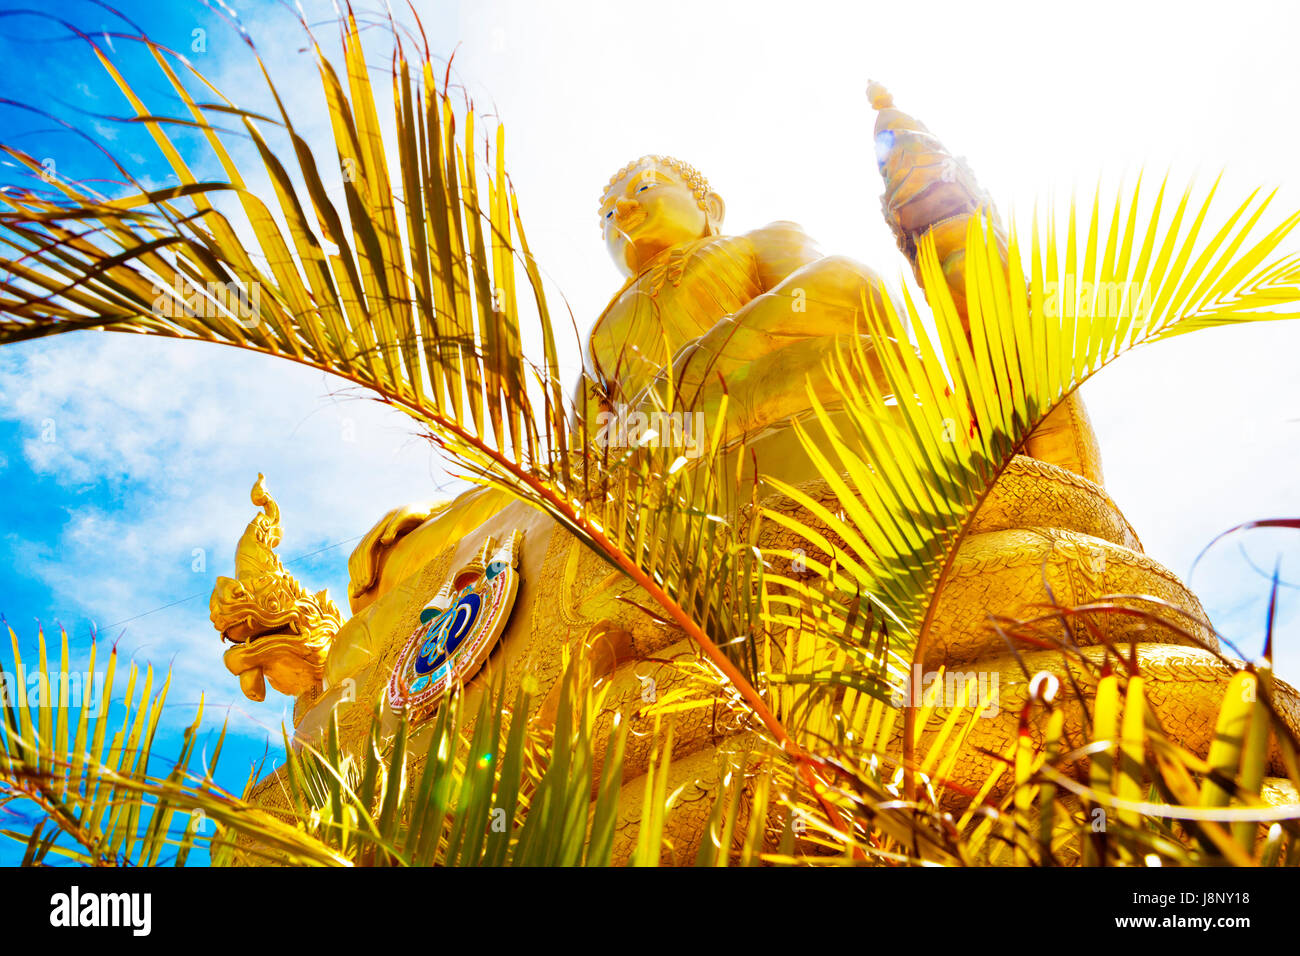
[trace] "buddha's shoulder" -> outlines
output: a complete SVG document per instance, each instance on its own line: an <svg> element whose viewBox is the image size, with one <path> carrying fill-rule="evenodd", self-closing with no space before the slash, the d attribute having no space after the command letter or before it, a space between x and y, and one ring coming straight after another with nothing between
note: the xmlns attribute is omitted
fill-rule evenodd
<svg viewBox="0 0 1300 956"><path fill-rule="evenodd" d="M765 289L801 266L821 257L821 251L808 233L798 223L779 219L752 231L737 235L720 235L705 237L678 248L661 267L676 275L714 271L728 265L755 278Z"/></svg>
<svg viewBox="0 0 1300 956"><path fill-rule="evenodd" d="M792 221L784 220L776 220L743 235L752 243L758 243L774 241L793 242L812 244L811 238L801 225Z"/></svg>
<svg viewBox="0 0 1300 956"><path fill-rule="evenodd" d="M742 277L756 281L758 268L758 251L748 235L716 235L702 238L678 248L654 269L650 270L652 283L659 281L656 271L662 271L673 285L679 285L684 280L700 279L707 276L718 277L729 283L735 283Z"/></svg>
<svg viewBox="0 0 1300 956"><path fill-rule="evenodd" d="M799 224L789 221L776 221L745 234L752 247L766 286L771 286L800 267L821 257L821 252L811 237Z"/></svg>
<svg viewBox="0 0 1300 956"><path fill-rule="evenodd" d="M729 258L746 262L753 259L755 252L753 243L747 235L715 235L704 237L676 248L670 257L689 262L696 260L716 258Z"/></svg>

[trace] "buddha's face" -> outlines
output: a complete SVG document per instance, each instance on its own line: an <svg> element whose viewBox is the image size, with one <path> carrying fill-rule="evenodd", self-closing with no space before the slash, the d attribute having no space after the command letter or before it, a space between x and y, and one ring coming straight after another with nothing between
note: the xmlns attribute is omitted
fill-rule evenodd
<svg viewBox="0 0 1300 956"><path fill-rule="evenodd" d="M614 262L625 275L635 275L657 254L675 245L715 233L722 218L722 201L715 193L707 193L703 205L686 182L671 167L648 164L631 170L611 186L600 209L603 237Z"/></svg>

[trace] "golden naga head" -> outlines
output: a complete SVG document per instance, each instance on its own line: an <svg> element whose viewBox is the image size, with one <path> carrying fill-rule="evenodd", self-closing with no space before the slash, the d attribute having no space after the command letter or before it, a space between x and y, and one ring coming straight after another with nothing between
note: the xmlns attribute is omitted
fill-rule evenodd
<svg viewBox="0 0 1300 956"><path fill-rule="evenodd" d="M603 237L614 262L625 275L636 275L656 255L676 245L718 233L725 214L725 206L720 196L710 190L707 180L693 167L670 156L646 155L626 165L611 178L602 197L599 212Z"/></svg>
<svg viewBox="0 0 1300 956"><path fill-rule="evenodd" d="M321 682L328 648L342 622L339 612L325 590L310 595L284 567L274 550L281 541L280 508L266 490L260 473L250 495L252 502L263 509L248 525L236 547L236 578L218 577L210 601L210 618L224 640L234 644L223 657L228 669L239 677L242 690L248 698L259 702L265 698L265 681L284 695L297 696L314 689Z"/></svg>

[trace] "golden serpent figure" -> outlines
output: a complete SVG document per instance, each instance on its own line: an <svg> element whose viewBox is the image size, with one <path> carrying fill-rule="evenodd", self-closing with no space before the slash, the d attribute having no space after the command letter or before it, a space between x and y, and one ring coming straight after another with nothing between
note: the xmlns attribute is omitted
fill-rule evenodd
<svg viewBox="0 0 1300 956"><path fill-rule="evenodd" d="M610 421L674 411L713 420L726 397L723 445L745 439L758 473L778 476L834 509L836 496L802 453L789 425L810 409L807 386L833 411L836 395L821 369L845 337L860 336L867 350L900 349L900 342L874 342L861 333L864 299L884 295L874 272L844 257L822 256L799 226L780 221L738 237L721 233L726 206L696 169L670 157L646 155L614 174L601 197L600 222L607 248L628 279L591 328L578 400L593 434ZM490 679L503 678L507 700L525 685L536 690L532 720L553 720L564 648L586 655L594 679L609 682L606 707L593 738L602 746L615 713L631 723L614 860L623 862L633 851L656 722L647 705L679 689L717 698L712 706L689 709L675 716L669 791L682 788L666 820L672 862L693 861L721 778L749 756L751 739L717 691L699 681L696 648L684 632L642 611L652 600L545 516L495 490L474 490L449 503L396 508L371 530L350 559L352 616L337 633L324 663L324 687L298 721L298 739L316 741L337 711L344 747L358 748L423 606L487 540L522 533L519 592L499 643L468 692L481 694ZM1156 718L1168 736L1201 755L1206 752L1231 668L1221 662L1198 600L1172 573L1144 555L1137 535L1104 490L1098 444L1078 394L1066 398L1036 429L986 498L946 580L918 672L978 673L998 694L945 774L945 800L962 802L986 782L1017 735L1031 675L1046 670L1090 697L1097 678L1052 648L1052 642L1076 642L1089 660L1101 661L1109 644L1137 656ZM969 171L879 86L871 86L886 220L915 268L921 237L932 235L958 309L964 301L964 241L971 216L996 214ZM1050 599L1064 608L1085 605L1107 595L1149 596L1163 603L1159 617L1100 612L1070 631L1039 607ZM804 545L773 522L760 528L759 547L782 552ZM790 499L768 494L763 504L817 529L818 519ZM1300 703L1291 687L1277 683L1276 694L1284 719L1300 728ZM931 709L920 746L939 734L953 702ZM1085 701L1066 701L1067 729L1083 727ZM989 624L992 619L1027 621L1011 642ZM253 795L274 802L276 783L267 779ZM1139 596L1114 602L1137 610L1154 606ZM891 752L901 751L902 726L894 731ZM1283 772L1275 745L1269 772Z"/></svg>

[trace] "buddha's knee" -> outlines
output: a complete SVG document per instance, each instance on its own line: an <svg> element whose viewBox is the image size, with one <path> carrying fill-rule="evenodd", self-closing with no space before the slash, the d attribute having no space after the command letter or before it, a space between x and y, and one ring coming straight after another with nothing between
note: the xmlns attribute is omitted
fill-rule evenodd
<svg viewBox="0 0 1300 956"><path fill-rule="evenodd" d="M862 283L879 279L877 274L864 264L847 256L836 254L825 256L811 263L804 268L840 284Z"/></svg>

